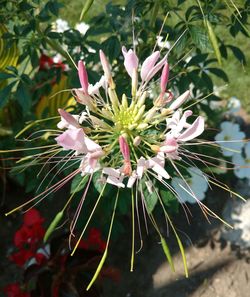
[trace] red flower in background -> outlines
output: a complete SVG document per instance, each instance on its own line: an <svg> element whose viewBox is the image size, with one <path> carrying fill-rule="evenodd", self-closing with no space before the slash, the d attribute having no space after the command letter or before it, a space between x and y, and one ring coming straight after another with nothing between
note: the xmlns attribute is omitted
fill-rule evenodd
<svg viewBox="0 0 250 297"><path fill-rule="evenodd" d="M86 240L81 240L79 247L83 249L91 249L96 250L100 252L104 252L106 246L106 242L101 239L101 234L100 230L95 228L91 228L89 232L88 236Z"/></svg>
<svg viewBox="0 0 250 297"><path fill-rule="evenodd" d="M42 53L42 54L39 61L39 70L48 70L54 67L57 68L62 68L63 71L67 70L66 69L66 65L61 62L62 61L55 62L54 59Z"/></svg>
<svg viewBox="0 0 250 297"><path fill-rule="evenodd" d="M39 211L35 209L32 209L24 214L23 224L19 230L17 230L14 236L14 244L19 250L18 252L14 253L9 258L19 266L23 266L30 258L35 256L40 243L42 240L45 233L45 229L43 228L42 223L44 222L44 218L40 215Z"/></svg>
<svg viewBox="0 0 250 297"><path fill-rule="evenodd" d="M29 293L22 290L20 286L20 284L16 283L11 284L7 285L4 289L4 293L5 293L7 297L30 297L30 294Z"/></svg>
<svg viewBox="0 0 250 297"><path fill-rule="evenodd" d="M58 240L56 237L53 243L44 245L43 240L45 230L42 225L44 220L39 211L35 209L31 209L24 214L22 226L16 232L14 236L14 244L17 250L9 257L13 262L27 273L23 284L14 283L7 285L4 289L5 297L22 297L41 296L47 296L46 290L48 279L52 279L51 288L53 296L59 296L63 290L67 290L71 291L73 287L75 293L78 289L77 276L82 274L81 269L87 273L91 273L91 269L94 269L96 264L101 254L105 251L106 243L101 237L101 231L95 228L90 228L87 238L80 243L81 252L78 257L78 261L71 261L70 251L65 248L65 241L63 240L61 245L59 244L54 252L50 252L50 248ZM120 281L120 271L112 267L107 267L102 271L101 276L109 278L116 282ZM23 288L29 288L30 292L26 292ZM44 272L48 278L44 278ZM43 283L42 288L40 282ZM66 238L66 233L63 238Z"/></svg>
<svg viewBox="0 0 250 297"><path fill-rule="evenodd" d="M99 251L103 253L106 247L106 242L101 239L101 233L99 229L93 228L89 231L88 241L91 247L95 248Z"/></svg>
<svg viewBox="0 0 250 297"><path fill-rule="evenodd" d="M35 224L42 224L44 222L44 218L41 216L39 211L33 208L32 208L24 214L23 220L23 224L26 226L31 226Z"/></svg>
<svg viewBox="0 0 250 297"><path fill-rule="evenodd" d="M15 253L14 253L9 257L11 261L12 261L18 266L23 267L28 260L34 256L34 253L32 251L24 249L22 249Z"/></svg>

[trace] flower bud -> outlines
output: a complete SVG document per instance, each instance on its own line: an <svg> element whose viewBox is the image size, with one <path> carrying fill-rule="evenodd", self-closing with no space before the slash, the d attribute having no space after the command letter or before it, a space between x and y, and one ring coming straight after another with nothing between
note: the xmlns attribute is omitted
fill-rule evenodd
<svg viewBox="0 0 250 297"><path fill-rule="evenodd" d="M133 73L136 72L137 72L138 64L138 58L135 53L135 52L130 49L128 52L124 46L122 47L122 51L124 58L124 65L126 69L126 70L130 76L131 77L133 77Z"/></svg>
<svg viewBox="0 0 250 297"><path fill-rule="evenodd" d="M133 145L135 146L139 146L141 142L141 137L140 136L136 136L133 141Z"/></svg>
<svg viewBox="0 0 250 297"><path fill-rule="evenodd" d="M99 51L100 59L101 63L104 71L105 77L111 89L114 89L115 87L115 85L113 81L111 72L110 65L103 51L101 50Z"/></svg>
<svg viewBox="0 0 250 297"><path fill-rule="evenodd" d="M138 110L137 114L134 119L135 122L139 121L143 115L145 111L145 107L147 106L143 105L144 106L140 107L139 112Z"/></svg>
<svg viewBox="0 0 250 297"><path fill-rule="evenodd" d="M119 101L116 93L114 89L110 88L108 88L108 92L110 100L112 104L112 106L114 110L115 111L117 112L118 111Z"/></svg>
<svg viewBox="0 0 250 297"><path fill-rule="evenodd" d="M140 107L145 103L146 95L147 97L147 92L144 92L139 98L138 103L137 101L137 106Z"/></svg>
<svg viewBox="0 0 250 297"><path fill-rule="evenodd" d="M161 89L161 94L164 95L164 93L165 93L168 80L169 76L169 66L167 62L166 62L163 68L161 77L161 81L160 85Z"/></svg>
<svg viewBox="0 0 250 297"><path fill-rule="evenodd" d="M138 84L138 76L137 69L134 68L132 74L132 90L131 94L132 92L132 97L136 97L137 88Z"/></svg>
<svg viewBox="0 0 250 297"><path fill-rule="evenodd" d="M79 60L78 65L78 72L79 78L81 85L82 88L85 94L88 95L88 77L86 69L84 64L82 60Z"/></svg>
<svg viewBox="0 0 250 297"><path fill-rule="evenodd" d="M123 94L122 97L122 105L124 108L125 109L129 108L128 107L128 103L127 98L125 94Z"/></svg>

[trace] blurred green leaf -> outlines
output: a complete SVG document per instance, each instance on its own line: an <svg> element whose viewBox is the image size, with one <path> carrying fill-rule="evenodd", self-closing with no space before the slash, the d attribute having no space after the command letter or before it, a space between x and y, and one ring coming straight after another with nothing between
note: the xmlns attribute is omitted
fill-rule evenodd
<svg viewBox="0 0 250 297"><path fill-rule="evenodd" d="M80 175L82 174L77 174L73 179L71 183L71 185L70 194L71 194L75 192L75 193L80 191L83 190L87 182L89 177L88 175L82 176Z"/></svg>
<svg viewBox="0 0 250 297"><path fill-rule="evenodd" d="M29 112L31 107L31 98L28 90L25 84L21 82L19 82L16 93L16 97L17 101L20 105L22 108L23 114L25 114Z"/></svg>
<svg viewBox="0 0 250 297"><path fill-rule="evenodd" d="M0 80L4 80L10 78L16 77L17 76L9 73L4 72L0 72Z"/></svg>
<svg viewBox="0 0 250 297"><path fill-rule="evenodd" d="M207 52L210 48L211 50L211 45L209 41L209 38L205 29L199 26L190 25L189 27L189 31L192 39L194 43L197 47L203 51Z"/></svg>
<svg viewBox="0 0 250 297"><path fill-rule="evenodd" d="M12 82L0 91L0 108L3 108L6 104L7 103L11 93L12 89L16 83L17 82Z"/></svg>
<svg viewBox="0 0 250 297"><path fill-rule="evenodd" d="M158 197L156 191L158 191L158 188L152 187L152 191L149 191L147 186L146 183L149 182L145 179L147 178L142 178L141 182L143 195L144 197L147 210L150 213L152 213L158 201Z"/></svg>
<svg viewBox="0 0 250 297"><path fill-rule="evenodd" d="M229 80L228 77L224 71L218 68L207 68L207 70L217 76L222 79L226 82L230 81Z"/></svg>

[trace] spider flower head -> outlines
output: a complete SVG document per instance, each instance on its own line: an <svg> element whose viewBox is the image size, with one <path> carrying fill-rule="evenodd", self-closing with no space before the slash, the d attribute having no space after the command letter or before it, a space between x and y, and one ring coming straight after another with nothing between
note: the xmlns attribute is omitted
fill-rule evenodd
<svg viewBox="0 0 250 297"><path fill-rule="evenodd" d="M78 71L81 89L74 89L76 100L81 104L85 117L83 123L79 121L80 116L72 115L63 110L58 110L62 120L57 124L63 131L56 139L59 146L82 158L79 169L82 175L91 174L99 170L103 176L102 181L116 186L120 188L133 187L136 181L140 182L145 174L149 175L152 173L155 178L161 181L171 178L165 167L165 163L171 164L172 160L180 159L179 150L185 143L201 135L204 129L204 119L200 115L192 121L188 121L192 114L191 110L182 112L180 108L189 96L189 90L174 100L172 93L166 89L169 75L169 66L165 57L157 63L159 56L159 52L155 52L142 63L140 73L141 83L138 82L138 74L139 60L133 50L127 51L123 46L124 65L131 80L131 95L129 99L124 93L120 98L117 94L109 63L104 53L100 50L100 58L104 73L103 83L98 82L95 88L89 85L87 73L83 61L78 62ZM160 88L160 95L154 100L150 99L146 88L151 79L161 71ZM101 92L108 95L106 99L101 94Z"/></svg>
<svg viewBox="0 0 250 297"><path fill-rule="evenodd" d="M116 83L112 75L111 66L103 51L100 51L100 60L103 70L103 77L94 85L89 84L87 71L83 61L78 61L78 73L81 87L71 90L82 110L80 114L71 114L64 110L59 109L60 120L57 124L59 131L54 140L56 144L52 145L52 150L49 159L53 159L56 153L65 153L59 164L63 164L60 170L70 161L77 165L77 169L64 178L16 209L38 202L70 181L77 175L82 176L82 180L78 186L85 185L82 197L70 226L70 248L75 232L76 222L79 217L93 177L98 172L100 177L98 183L103 186L100 194L82 232L74 243L72 250L73 255L85 232L98 204L104 193L106 185L109 184L118 189L113 210L105 251L95 274L87 289L89 289L97 277L106 258L118 199L120 192L127 188L131 190L132 232L131 272L133 269L135 241L134 243L135 226L134 222L135 214L139 218L138 199L141 199L145 222L147 213L160 238L163 249L172 268L173 264L166 242L157 225L152 213L152 201L148 203L151 194L162 207L166 218L174 232L181 251L183 248L176 231L165 208L158 185L164 186L165 191L171 192L179 201L183 202L180 196L183 191L190 198L183 200L197 202L206 217L208 214L218 217L201 202L193 186L185 178L182 167L189 168L194 166L194 162L201 161L205 164L212 164L200 159L203 155L195 155L189 148L196 144L203 144L199 137L203 133L205 124L203 116L194 116L192 110L184 110L183 105L189 98L190 94L189 90L175 98L168 86L170 68L167 59L167 55L160 59L160 52L154 51L141 65L135 51L123 47L124 65L127 72L127 77L131 82L131 93L118 95L116 91ZM52 232L61 221L68 206L72 199L74 192L63 208L56 216L49 227L45 235L46 240ZM209 182L216 184L214 180L200 170L193 169L192 173L193 179L197 175L199 180L203 180L204 187L202 197ZM160 76L158 88L160 93L153 99L149 95L150 83ZM182 253L186 276L187 270L185 255ZM141 237L140 220L138 219L139 233Z"/></svg>

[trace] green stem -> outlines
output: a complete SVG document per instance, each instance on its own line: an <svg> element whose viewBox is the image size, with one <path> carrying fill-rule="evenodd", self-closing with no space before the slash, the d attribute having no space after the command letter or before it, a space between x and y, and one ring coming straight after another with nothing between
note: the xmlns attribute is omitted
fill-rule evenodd
<svg viewBox="0 0 250 297"><path fill-rule="evenodd" d="M134 202L134 196L133 187L131 190L132 206L131 204L132 216L132 240L131 257L131 262L130 271L133 272L134 266L134 257L135 241L135 219Z"/></svg>

